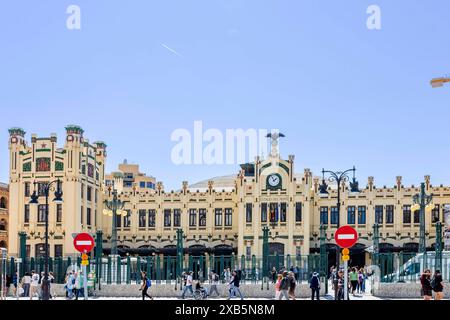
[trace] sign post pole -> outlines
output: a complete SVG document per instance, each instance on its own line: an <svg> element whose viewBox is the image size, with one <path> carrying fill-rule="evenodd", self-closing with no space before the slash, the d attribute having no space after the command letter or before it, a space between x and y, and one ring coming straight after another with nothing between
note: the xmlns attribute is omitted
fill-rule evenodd
<svg viewBox="0 0 450 320"><path fill-rule="evenodd" d="M88 300L88 295L87 274L87 267L89 264L89 258L87 254L91 252L95 248L95 243L94 239L90 234L86 233L82 233L74 235L74 246L76 250L82 253L82 263L81 261L82 266L83 278L84 300Z"/></svg>
<svg viewBox="0 0 450 320"><path fill-rule="evenodd" d="M344 261L344 300L348 300L348 261L346 261L348 260Z"/></svg>
<svg viewBox="0 0 450 320"><path fill-rule="evenodd" d="M88 300L88 296L87 283L87 269L85 264L84 263L82 267L84 280L83 279L84 289L84 300Z"/></svg>

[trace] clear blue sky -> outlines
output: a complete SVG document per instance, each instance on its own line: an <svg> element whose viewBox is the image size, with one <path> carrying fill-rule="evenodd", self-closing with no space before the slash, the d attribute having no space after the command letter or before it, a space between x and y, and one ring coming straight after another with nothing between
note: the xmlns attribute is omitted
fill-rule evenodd
<svg viewBox="0 0 450 320"><path fill-rule="evenodd" d="M398 0L301 1L297 0L174 0L168 1L52 0L30 1L2 1L0 8L0 118L0 181L8 181L8 127L19 126L27 130L27 139L32 132L44 137L55 131L63 145L65 124L81 124L89 141L104 140L109 146L108 170L113 170L124 158L141 165L142 170L164 181L167 190L179 188L184 179L192 183L214 176L237 173L238 166L174 166L170 158L172 131L178 128L192 129L194 120L203 120L205 128L279 128L288 136L281 143L283 157L295 153L297 173L307 167L317 174L323 167L337 170L357 166L359 179L365 187L368 176L374 175L377 185L394 185L396 175L403 175L405 184L418 184L426 173L432 175L433 184L450 184L450 86L433 90L429 84L431 78L450 74L450 2L446 0L422 1ZM81 7L81 30L71 31L66 28L66 9L71 3ZM372 3L381 6L382 27L380 31L367 30L367 8ZM177 51L178 55L164 48L162 43Z"/></svg>

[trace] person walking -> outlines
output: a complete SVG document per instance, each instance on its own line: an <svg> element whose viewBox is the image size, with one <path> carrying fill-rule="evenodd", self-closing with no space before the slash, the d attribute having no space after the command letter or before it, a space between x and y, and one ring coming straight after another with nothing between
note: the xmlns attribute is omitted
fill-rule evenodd
<svg viewBox="0 0 450 320"><path fill-rule="evenodd" d="M81 295L84 299L85 295L84 290L84 277L82 272L81 271L77 274L75 286L76 292L76 296L75 300L79 300L78 299Z"/></svg>
<svg viewBox="0 0 450 320"><path fill-rule="evenodd" d="M294 272L290 272L289 275L290 285L289 292L289 296L292 300L296 300L296 295L295 293L297 284L296 281L295 273Z"/></svg>
<svg viewBox="0 0 450 320"><path fill-rule="evenodd" d="M424 300L430 300L432 299L432 295L431 276L431 271L427 269L428 270L425 270L421 276L420 280L422 288L422 295L424 298Z"/></svg>
<svg viewBox="0 0 450 320"><path fill-rule="evenodd" d="M281 290L278 301L283 299L283 297L287 300L289 300L289 296L288 292L290 287L290 281L288 277L288 272L286 271L284 271L282 275L282 279L280 285L280 292Z"/></svg>
<svg viewBox="0 0 450 320"><path fill-rule="evenodd" d="M17 296L18 284L19 276L18 272L15 272L12 278L13 291L13 295L16 296Z"/></svg>
<svg viewBox="0 0 450 320"><path fill-rule="evenodd" d="M340 278L339 274L338 269L333 267L332 270L330 277L333 289L335 294L335 300L339 300L339 278Z"/></svg>
<svg viewBox="0 0 450 320"><path fill-rule="evenodd" d="M151 280L147 277L147 273L143 271L141 271L141 276L142 282L141 286L140 291L142 291L142 299L144 302L147 296L150 300L154 300L154 298L149 295L148 292L151 286Z"/></svg>
<svg viewBox="0 0 450 320"><path fill-rule="evenodd" d="M338 273L338 286L337 284L338 290L338 300L344 300L345 292L344 288L345 286L344 273L341 269Z"/></svg>
<svg viewBox="0 0 450 320"><path fill-rule="evenodd" d="M359 287L359 292L357 293L363 294L365 293L365 289L366 275L365 276L364 268L361 268L358 275Z"/></svg>
<svg viewBox="0 0 450 320"><path fill-rule="evenodd" d="M54 280L55 280L53 272L49 272L48 278L49 284L50 299L54 299L56 296L55 292L52 292L53 284L54 284Z"/></svg>
<svg viewBox="0 0 450 320"><path fill-rule="evenodd" d="M271 272L271 276L273 284L275 284L277 280L277 277L278 273L275 267L273 267Z"/></svg>
<svg viewBox="0 0 450 320"><path fill-rule="evenodd" d="M432 281L431 279L431 284L432 288L435 293L435 300L443 300L444 296L443 290L444 292L443 279L440 270L436 270L434 274Z"/></svg>
<svg viewBox="0 0 450 320"><path fill-rule="evenodd" d="M40 277L38 273L37 273L33 270L32 272L30 288L30 300L32 300L34 296L40 294L38 293L39 289L39 285Z"/></svg>
<svg viewBox="0 0 450 320"><path fill-rule="evenodd" d="M352 268L350 273L349 274L350 281L351 285L351 292L354 297L356 291L358 286L358 282L359 280L357 270L356 268Z"/></svg>
<svg viewBox="0 0 450 320"><path fill-rule="evenodd" d="M232 280L230 283L231 286L232 284L232 290L230 288L230 294L228 300L231 300L232 294L233 291L234 296L236 296L236 292L239 293L241 300L244 300L244 298L240 289L240 279L238 273L235 271L233 271L232 276Z"/></svg>
<svg viewBox="0 0 450 320"><path fill-rule="evenodd" d="M182 297L180 298L185 299L186 292L189 290L192 296L194 296L193 287L193 273L191 270L186 276L186 284L183 290Z"/></svg>
<svg viewBox="0 0 450 320"><path fill-rule="evenodd" d="M279 300L279 297L281 293L281 289L280 289L282 278L283 278L281 274L279 274L277 278L277 280L274 287L275 289L275 300Z"/></svg>
<svg viewBox="0 0 450 320"><path fill-rule="evenodd" d="M211 297L214 291L217 295L217 297L220 297L220 294L217 287L219 283L219 277L214 270L213 270L210 275L210 283L209 296Z"/></svg>
<svg viewBox="0 0 450 320"><path fill-rule="evenodd" d="M312 301L314 301L316 297L319 302L320 300L320 283L319 274L316 272L314 272L311 278L310 282L310 286L312 294Z"/></svg>
<svg viewBox="0 0 450 320"><path fill-rule="evenodd" d="M31 278L30 273L26 272L24 276L21 281L22 285L24 291L22 296L25 297L29 297L30 293L31 282Z"/></svg>
<svg viewBox="0 0 450 320"><path fill-rule="evenodd" d="M69 272L69 275L67 276L66 287L67 293L67 297L70 301L73 297L73 291L76 279L75 278L72 272Z"/></svg>

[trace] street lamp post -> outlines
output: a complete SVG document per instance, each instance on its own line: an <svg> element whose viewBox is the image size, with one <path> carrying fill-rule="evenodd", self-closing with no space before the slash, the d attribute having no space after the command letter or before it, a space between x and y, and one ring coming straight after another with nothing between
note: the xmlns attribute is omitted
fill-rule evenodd
<svg viewBox="0 0 450 320"><path fill-rule="evenodd" d="M433 194L427 195L425 191L425 183L421 183L420 193L413 196L413 200L414 204L411 208L411 213L419 209L420 211L420 234L419 249L419 253L423 253L424 263L424 267L427 268L427 261L426 254L427 256L426 235L425 212L431 212L434 207L432 204Z"/></svg>
<svg viewBox="0 0 450 320"><path fill-rule="evenodd" d="M111 256L118 256L117 243L117 226L116 219L117 215L124 216L128 213L122 210L127 202L123 201L118 198L117 190L114 189L112 193L112 200L104 200L104 204L107 209L104 212L105 215L109 215L112 219L112 223L111 246ZM111 187L109 190L111 194Z"/></svg>
<svg viewBox="0 0 450 320"><path fill-rule="evenodd" d="M263 277L268 277L269 275L269 228L266 226L264 226L263 229Z"/></svg>
<svg viewBox="0 0 450 320"><path fill-rule="evenodd" d="M45 251L45 255L44 278L42 282L42 300L50 300L50 282L48 278L49 274L49 245L48 241L49 235L48 228L49 220L48 215L49 217L49 197L50 191L55 191L54 194L55 198L52 200L56 204L60 204L64 201L62 199L63 191L62 193L61 183L60 179L49 182L41 182L38 184L35 180L34 185L34 191L31 197L30 204L35 205L39 205L39 196L45 196ZM39 185L39 189L36 194L36 185Z"/></svg>
<svg viewBox="0 0 450 320"><path fill-rule="evenodd" d="M353 172L353 176L352 181L348 184L350 184L350 193L359 193L358 185L359 186L355 176L356 172L355 166L351 169L349 169L342 172L338 171L335 172L322 169L323 177L322 183L319 188L319 196L323 197L328 195L328 186L325 181L325 174L329 174L328 182L337 182L337 228L341 227L340 226L341 188L341 183L351 180L348 175L351 172ZM338 268L340 263L339 254L339 248L336 244L336 263Z"/></svg>

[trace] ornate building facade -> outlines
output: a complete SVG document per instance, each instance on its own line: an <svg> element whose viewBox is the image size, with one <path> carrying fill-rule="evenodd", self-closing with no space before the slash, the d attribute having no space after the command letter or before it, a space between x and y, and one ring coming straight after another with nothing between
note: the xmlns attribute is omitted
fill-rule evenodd
<svg viewBox="0 0 450 320"><path fill-rule="evenodd" d="M49 248L51 256L64 256L74 254L72 234L82 232L93 232L100 227L100 216L103 208L104 174L106 155L106 145L102 142L96 142L92 144L85 138L83 129L78 126L71 125L66 127L65 145L61 148L57 146L57 137L54 133L49 137L39 137L32 135L30 145L25 140L25 131L19 128L13 128L9 130L10 136L9 146L10 154L10 201L9 254L17 255L24 249L20 242L26 243L26 252L28 256L40 256L44 254L45 248L45 215L46 209L43 184L59 179L62 183L63 196L64 204L56 204L52 202L54 197L52 191L49 196ZM35 190L39 196L39 205L30 205L30 196Z"/></svg>
<svg viewBox="0 0 450 320"><path fill-rule="evenodd" d="M8 248L8 236L9 216L8 212L9 202L9 188L7 184L1 183L0 184L0 248Z"/></svg>
<svg viewBox="0 0 450 320"><path fill-rule="evenodd" d="M190 253L197 255L207 254L261 256L263 244L262 230L265 226L270 228L269 248L270 254L291 255L303 255L320 251L320 226L326 226L325 241L329 255L330 265L334 263L335 255L334 234L339 224L355 226L361 238L351 253L354 264L361 265L367 263L370 257L367 249L373 245L373 224L378 223L380 227L380 252L417 251L419 243L419 211L412 212L413 196L420 191L418 186L403 186L401 177L397 177L393 186L377 188L373 177L369 177L366 185L356 194L350 192L347 184L329 186L327 196L320 195L319 187L322 177L317 177L307 168L300 174L295 173L295 156L282 159L276 147L266 159L256 158L255 162L241 165L241 169L234 175L214 178L190 185L185 180L177 191L165 190L163 183L141 173L137 165L121 164L117 172L104 176L104 166L106 155L104 143L89 144L84 138L81 128L69 125L64 149L56 148L56 137L42 138L33 137L31 146L26 146L23 130L12 129L10 145L11 164L10 195L11 204L10 253L17 253L19 246L18 233L25 232L31 255L35 255L43 241L42 223L38 212L27 208L27 195L32 182L58 178L63 179L64 203L60 221L57 208L50 206L51 228L51 252L56 254L56 248L65 255L74 253L71 234L82 231L103 231L103 247L108 254L112 230L112 217L103 214L103 200L110 198L112 189L118 190L119 198L127 203L124 209L128 214L115 216L118 232L118 244L121 254L143 254L176 255L176 231L181 228L184 233L184 248ZM444 205L450 204L450 187L432 185L430 176L425 176L426 193L434 195L435 210L426 216L426 241L429 249L435 245L435 223L443 220ZM341 208L339 217L337 207L337 186L341 189ZM89 163L93 169L85 171Z"/></svg>

